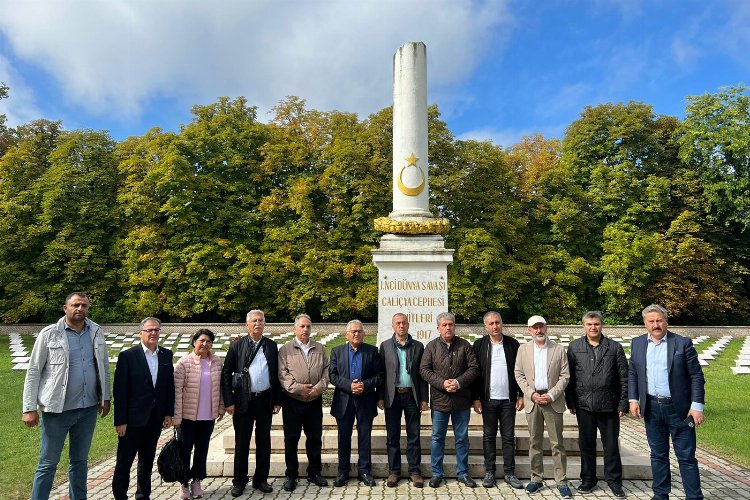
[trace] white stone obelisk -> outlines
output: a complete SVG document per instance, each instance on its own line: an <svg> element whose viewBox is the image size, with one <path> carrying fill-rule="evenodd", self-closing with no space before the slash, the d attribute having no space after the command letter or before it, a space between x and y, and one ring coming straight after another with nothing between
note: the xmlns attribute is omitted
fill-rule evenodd
<svg viewBox="0 0 750 500"><path fill-rule="evenodd" d="M453 261L453 250L444 248L444 239L440 233L442 227L448 228L448 221L435 218L429 209L427 85L426 64L426 45L421 42L410 42L399 48L394 56L393 103L393 210L388 217L375 220L376 229L385 233L380 240L380 248L373 250L373 262L378 268L378 344L394 335L391 322L394 313L404 313L409 318L411 336L425 343L437 336L436 319L439 313L448 310L447 266Z"/></svg>
<svg viewBox="0 0 750 500"><path fill-rule="evenodd" d="M393 210L389 217L398 220L421 220L434 218L429 209L428 135L426 45L421 42L412 42L400 47L394 55L393 61Z"/></svg>

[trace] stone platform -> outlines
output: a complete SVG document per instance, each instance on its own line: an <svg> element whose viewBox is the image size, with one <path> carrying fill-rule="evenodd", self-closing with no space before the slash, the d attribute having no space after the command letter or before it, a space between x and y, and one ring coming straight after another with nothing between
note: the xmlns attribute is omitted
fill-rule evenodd
<svg viewBox="0 0 750 500"><path fill-rule="evenodd" d="M232 476L234 444L234 432L231 425L227 425L211 442L208 459L208 474L214 476ZM620 444L624 479L651 479L650 460L646 449L632 447L621 439ZM337 434L336 421L330 414L330 408L324 408L322 463L324 476L335 477L337 473ZM377 478L385 478L389 474L386 451L386 429L382 410L373 422L372 449L372 475ZM482 448L482 416L472 411L469 426L470 454L469 459L470 473L475 477L483 477L485 473ZM564 415L564 429L563 436L568 458L568 478L577 478L580 471L580 455L578 446L576 417L567 411ZM519 411L516 415L516 475L521 478L530 478L530 469L528 453L529 439L525 414ZM280 414L274 416L271 440L271 476L284 476L285 469L282 418ZM428 411L422 415L421 437L422 457L422 475L430 477L431 416ZM445 477L455 477L455 452L453 434L449 424L446 440L446 454L444 463ZM544 444L545 477L553 478L553 465L548 437L545 431ZM304 433L298 446L300 465L300 474L304 475L307 464L305 453L305 440ZM356 474L357 447L355 426L352 441L352 456L351 473ZM497 477L502 477L502 454L498 452L497 463ZM598 456L598 475L603 478L603 458ZM407 463L404 455L402 461L402 476L408 477ZM254 442L251 442L250 467L252 472L254 460ZM406 450L406 433L402 437L402 453ZM601 443L597 446L601 452Z"/></svg>

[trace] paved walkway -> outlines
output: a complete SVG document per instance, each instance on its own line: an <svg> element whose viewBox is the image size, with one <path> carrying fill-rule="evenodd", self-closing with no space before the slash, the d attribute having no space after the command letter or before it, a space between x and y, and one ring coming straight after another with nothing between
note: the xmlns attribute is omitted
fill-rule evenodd
<svg viewBox="0 0 750 500"><path fill-rule="evenodd" d="M454 499L488 498L488 490L480 486L472 489L451 480L436 490L426 487L422 489L413 488L406 480L402 480L397 488L387 488L381 478L376 478L378 484L372 488L359 486L355 478L342 488L312 486L303 479L292 494L281 489L283 478L268 479L275 491L264 495L248 487L241 498L292 499L311 498L337 500L354 500L358 498L370 498L374 500L394 500L398 498L443 498L447 495ZM750 499L750 470L724 460L700 448L698 454L704 496L713 499ZM112 456L89 470L89 498L98 500L111 499L111 482L115 460ZM502 498L560 498L552 481L546 482L549 487L532 496L521 490L514 490L500 480L497 488L492 490L491 496ZM632 446L648 449L643 423L624 418L620 437ZM205 492L204 499L230 499L231 477L213 477L202 481ZM161 483L158 473L154 472L152 479L152 500L177 499L179 487L174 484ZM626 480L623 486L630 499L651 499L650 481ZM676 459L672 454L673 498L684 498ZM577 497L592 499L613 498L604 482L600 480L598 489L587 495L573 495ZM52 498L67 499L67 482L54 489ZM215 435L231 425L231 418L217 423ZM135 491L135 463L131 475L131 496ZM164 431L160 446L171 436L171 431ZM573 480L571 485L578 486L579 480Z"/></svg>

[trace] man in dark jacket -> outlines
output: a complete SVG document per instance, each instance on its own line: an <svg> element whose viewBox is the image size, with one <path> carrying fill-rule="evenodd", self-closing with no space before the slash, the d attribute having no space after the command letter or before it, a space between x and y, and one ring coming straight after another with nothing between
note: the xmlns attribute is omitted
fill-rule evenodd
<svg viewBox="0 0 750 500"><path fill-rule="evenodd" d="M420 426L421 412L428 410L428 386L419 373L420 365L425 346L419 341L415 341L409 333L409 324L407 314L397 313L392 317L393 337L380 343L380 354L384 367L384 373L378 393L379 398L378 405L385 413L389 475L386 481L387 487L396 487L401 476L401 421L403 413L406 425L407 449L407 458L410 477L413 485L418 488L423 487L424 482L420 471L421 459Z"/></svg>
<svg viewBox="0 0 750 500"><path fill-rule="evenodd" d="M455 317L450 312L442 312L437 317L437 328L441 336L427 343L420 366L420 375L431 387L432 429L431 457L432 477L429 483L432 488L439 487L443 480L443 462L448 421L450 418L454 432L456 455L456 471L458 481L470 487L476 487L476 483L470 476L468 466L468 453L469 449L468 428L472 403L471 387L479 372L475 354L469 342L455 335Z"/></svg>
<svg viewBox="0 0 750 500"><path fill-rule="evenodd" d="M333 486L344 486L348 481L351 456L351 441L355 417L357 422L358 448L358 480L367 486L374 486L375 482L371 474L371 437L373 420L377 414L377 389L380 383L382 372L382 364L378 350L375 346L364 343L365 332L360 320L352 320L347 324L346 331L347 344L336 347L332 350L329 367L329 378L335 389L331 406L331 413L336 419L338 430L338 474Z"/></svg>
<svg viewBox="0 0 750 500"><path fill-rule="evenodd" d="M278 377L278 348L276 342L264 336L265 316L262 310L252 310L246 314L246 328L249 334L232 343L227 352L222 372L222 393L227 414L232 415L232 421L235 432L235 445L232 496L237 497L242 494L248 482L248 458L250 441L255 426L255 445L256 463L252 486L264 493L272 493L272 488L267 481L270 469L272 417L280 411L281 386Z"/></svg>
<svg viewBox="0 0 750 500"><path fill-rule="evenodd" d="M501 316L498 312L490 311L484 315L483 323L488 334L475 341L473 347L479 367L479 375L473 385L474 410L483 417L483 446L485 466L485 476L482 485L489 488L495 485L497 437L499 423L502 443L504 476L506 483L517 489L523 488L523 484L515 475L515 439L514 432L516 411L523 409L523 395L515 379L514 371L519 343L515 338L503 336L502 331L503 325Z"/></svg>
<svg viewBox="0 0 750 500"><path fill-rule="evenodd" d="M589 311L582 318L585 335L575 340L569 345L567 353L570 372L570 382L566 389L566 401L571 413L577 416L579 431L579 444L581 455L581 485L577 488L580 493L588 493L595 489L597 484L596 467L596 442L597 428L600 433L604 451L604 473L605 479L616 498L625 498L622 486L622 466L618 443L621 417L628 411L628 367L623 347L617 342L605 337L602 332L602 314L597 311Z"/></svg>
<svg viewBox="0 0 750 500"><path fill-rule="evenodd" d="M148 317L141 321L139 330L140 342L119 354L114 377L113 393L114 399L114 423L118 438L115 467L112 484L113 499L126 500L131 468L134 460L138 454L136 498L150 498L152 469L157 445L162 429L171 427L175 403L173 352L158 345L161 329L161 322L158 318Z"/></svg>

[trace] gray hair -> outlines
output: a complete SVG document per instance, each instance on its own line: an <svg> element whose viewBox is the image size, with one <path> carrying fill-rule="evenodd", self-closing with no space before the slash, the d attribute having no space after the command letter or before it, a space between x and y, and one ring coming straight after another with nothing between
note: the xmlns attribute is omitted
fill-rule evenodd
<svg viewBox="0 0 750 500"><path fill-rule="evenodd" d="M668 313L666 309L660 305L656 304L652 304L642 309L642 316L645 321L645 319L647 314L657 312L663 315L665 320L668 320Z"/></svg>
<svg viewBox="0 0 750 500"><path fill-rule="evenodd" d="M162 321L157 318L153 317L145 317L140 323L139 327L139 331L144 329L145 324L148 322L157 322L161 328Z"/></svg>
<svg viewBox="0 0 750 500"><path fill-rule="evenodd" d="M304 313L300 313L302 314L298 314L294 319L294 326L297 326L300 319L305 318L312 323L312 321L309 315Z"/></svg>
<svg viewBox="0 0 750 500"><path fill-rule="evenodd" d="M408 322L408 315L402 312L396 312L392 317L392 322L397 318L395 317L401 316L405 317L407 320Z"/></svg>
<svg viewBox="0 0 750 500"><path fill-rule="evenodd" d="M258 309L254 309L250 311L249 311L246 316L246 322L250 321L251 316L254 315L260 315L265 323L265 316L263 311Z"/></svg>
<svg viewBox="0 0 750 500"><path fill-rule="evenodd" d="M438 327L443 319L447 319L452 322L455 323L455 317L452 313L445 311L447 312L442 312L437 316L436 321L436 325L437 323Z"/></svg>
<svg viewBox="0 0 750 500"><path fill-rule="evenodd" d="M356 324L360 325L364 331L364 328L363 324L360 320L356 319L352 319L354 320L349 321L346 326L346 331L348 332L351 325Z"/></svg>
<svg viewBox="0 0 750 500"><path fill-rule="evenodd" d="M496 311L489 311L483 315L483 324L485 324L486 325L488 317L495 316L499 317L501 322L502 322L502 317L500 313Z"/></svg>
<svg viewBox="0 0 750 500"><path fill-rule="evenodd" d="M598 319L600 323L604 324L603 323L603 317L601 312L599 311L588 311L582 318L582 322L584 322L588 319Z"/></svg>

